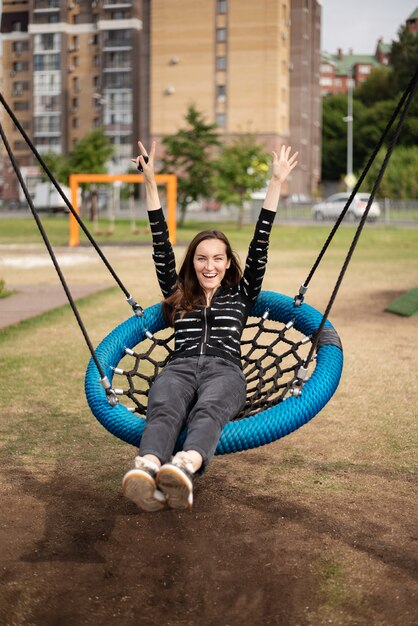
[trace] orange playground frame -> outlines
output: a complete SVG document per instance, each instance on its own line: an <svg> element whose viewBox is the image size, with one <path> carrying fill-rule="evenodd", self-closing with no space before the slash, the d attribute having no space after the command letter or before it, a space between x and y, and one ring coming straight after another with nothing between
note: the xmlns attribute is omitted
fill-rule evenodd
<svg viewBox="0 0 418 626"><path fill-rule="evenodd" d="M78 215L79 214L78 195L78 187L80 183L109 183L117 181L128 183L144 183L144 176L141 174L118 174L114 175L104 174L71 174L69 180L71 193L72 206ZM170 240L173 245L176 243L176 214L177 192L177 176L173 174L159 174L155 176L157 184L166 184L167 220ZM73 247L78 246L80 242L79 233L80 227L75 217L70 212L70 223L69 246Z"/></svg>

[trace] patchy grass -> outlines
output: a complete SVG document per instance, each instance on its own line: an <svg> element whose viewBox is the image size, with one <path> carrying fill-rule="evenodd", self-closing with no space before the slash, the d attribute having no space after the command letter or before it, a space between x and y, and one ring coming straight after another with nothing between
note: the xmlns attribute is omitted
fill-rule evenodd
<svg viewBox="0 0 418 626"><path fill-rule="evenodd" d="M0 279L0 299L3 299L8 297L12 295L13 293L13 291L7 289L6 286L5 281L2 279Z"/></svg>

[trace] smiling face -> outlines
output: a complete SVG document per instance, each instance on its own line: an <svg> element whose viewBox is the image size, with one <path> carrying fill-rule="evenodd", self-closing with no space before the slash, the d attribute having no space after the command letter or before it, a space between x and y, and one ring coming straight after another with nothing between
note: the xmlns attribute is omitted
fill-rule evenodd
<svg viewBox="0 0 418 626"><path fill-rule="evenodd" d="M221 283L225 275L226 271L230 266L231 260L227 258L226 246L224 242L215 238L202 240L196 248L193 260L193 264L199 284L207 295L210 297Z"/></svg>

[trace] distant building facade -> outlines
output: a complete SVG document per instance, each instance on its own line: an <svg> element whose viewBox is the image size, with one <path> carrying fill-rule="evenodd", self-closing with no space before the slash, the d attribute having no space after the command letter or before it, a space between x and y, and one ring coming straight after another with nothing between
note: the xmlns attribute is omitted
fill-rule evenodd
<svg viewBox="0 0 418 626"><path fill-rule="evenodd" d="M321 56L320 81L320 85L321 95L347 93L348 83L348 79L353 78L355 88L366 80L373 69L387 65L389 61L390 46L379 40L374 55L366 55L354 54L351 49L348 54L344 54L341 48L336 54L330 54L323 52Z"/></svg>
<svg viewBox="0 0 418 626"><path fill-rule="evenodd" d="M65 153L71 150L79 139L92 129L102 126L117 148L118 162L113 163L116 170L121 160L131 157L134 140L149 125L148 112L148 91L141 89L139 74L147 75L147 71L141 71L141 50L148 33L143 29L142 8L145 3L129 0L74 1L62 0L3 0L1 27L3 46L3 95L40 153L50 152ZM34 160L26 145L9 117L5 114L3 121L5 131L20 167L33 169ZM16 179L6 158L4 168L3 199L17 197Z"/></svg>
<svg viewBox="0 0 418 626"><path fill-rule="evenodd" d="M418 6L413 13L407 18L406 23L406 27L409 31L414 33L418 33Z"/></svg>

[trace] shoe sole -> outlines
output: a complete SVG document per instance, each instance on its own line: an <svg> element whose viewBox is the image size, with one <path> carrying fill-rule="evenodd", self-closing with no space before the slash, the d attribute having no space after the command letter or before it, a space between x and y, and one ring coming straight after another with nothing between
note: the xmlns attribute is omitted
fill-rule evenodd
<svg viewBox="0 0 418 626"><path fill-rule="evenodd" d="M165 508L166 504L158 500L154 496L156 485L154 479L146 472L139 469L133 469L126 473L123 479L122 486L123 494L140 508L145 511L149 512L153 512L161 510Z"/></svg>
<svg viewBox="0 0 418 626"><path fill-rule="evenodd" d="M182 470L173 465L168 466L163 466L157 475L156 481L158 487L165 495L167 499L167 503L170 508L177 509L191 509L193 501L193 486L192 482Z"/></svg>

